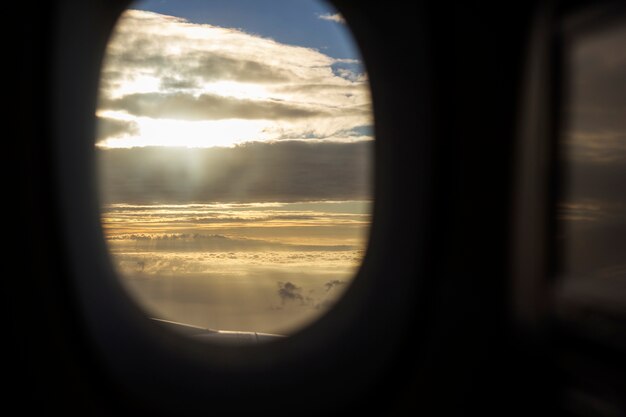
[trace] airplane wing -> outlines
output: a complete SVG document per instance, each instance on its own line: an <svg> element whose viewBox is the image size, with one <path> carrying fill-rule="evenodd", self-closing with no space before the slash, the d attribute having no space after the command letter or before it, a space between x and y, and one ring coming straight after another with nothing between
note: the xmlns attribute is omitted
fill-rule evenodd
<svg viewBox="0 0 626 417"><path fill-rule="evenodd" d="M217 330L166 320L155 318L150 318L154 321L159 323L164 327L181 334L194 338L199 339L213 343L222 343L234 345L247 345L267 342L285 337L282 335L254 332Z"/></svg>

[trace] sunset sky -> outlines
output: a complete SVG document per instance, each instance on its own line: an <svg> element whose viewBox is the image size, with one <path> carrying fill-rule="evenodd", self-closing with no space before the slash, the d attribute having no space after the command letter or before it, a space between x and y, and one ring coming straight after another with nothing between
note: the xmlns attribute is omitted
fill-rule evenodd
<svg viewBox="0 0 626 417"><path fill-rule="evenodd" d="M103 226L112 256L124 284L151 316L224 330L245 330L289 334L324 312L348 286L364 255L371 216L373 119L367 76L341 16L321 3L310 0L264 1L142 1L123 14L109 43L102 70L100 96L96 116Z"/></svg>

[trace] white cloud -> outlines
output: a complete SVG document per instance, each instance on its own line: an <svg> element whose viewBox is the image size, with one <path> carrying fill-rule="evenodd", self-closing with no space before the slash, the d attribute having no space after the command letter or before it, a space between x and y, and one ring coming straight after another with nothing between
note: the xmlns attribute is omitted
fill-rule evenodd
<svg viewBox="0 0 626 417"><path fill-rule="evenodd" d="M338 13L333 14L327 13L325 14L319 14L318 17L319 18L323 20L332 21L338 23L345 24L345 19Z"/></svg>
<svg viewBox="0 0 626 417"><path fill-rule="evenodd" d="M313 49L284 44L239 30L191 23L181 19L144 11L128 10L122 17L109 44L102 74L101 93L98 114L125 121L134 130L126 132L119 129L101 129L100 146L119 147L158 145L202 147L207 146L226 146L253 140L273 140L311 138L332 140L341 132L372 124L371 99L366 77L358 67L359 61L333 58ZM239 120L240 129L225 130L223 124L206 121ZM339 21L340 15L319 15L323 19ZM184 121L185 127L170 128L173 120ZM351 65L351 70L333 68L334 65Z"/></svg>

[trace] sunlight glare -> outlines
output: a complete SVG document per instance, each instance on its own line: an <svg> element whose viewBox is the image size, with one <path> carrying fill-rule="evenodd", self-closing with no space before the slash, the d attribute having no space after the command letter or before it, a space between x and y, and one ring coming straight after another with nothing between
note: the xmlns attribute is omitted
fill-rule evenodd
<svg viewBox="0 0 626 417"><path fill-rule="evenodd" d="M114 85L109 93L111 99L121 98L126 95L141 93L150 93L159 90L162 81L161 77L144 74L137 74L130 78Z"/></svg>
<svg viewBox="0 0 626 417"><path fill-rule="evenodd" d="M97 143L100 148L126 148L152 146L169 146L193 148L224 147L230 147L243 142L267 139L267 133L263 132L273 122L266 120L255 120L233 119L202 121L190 121L167 119L155 119L143 117L135 119L140 134L133 136L112 137Z"/></svg>

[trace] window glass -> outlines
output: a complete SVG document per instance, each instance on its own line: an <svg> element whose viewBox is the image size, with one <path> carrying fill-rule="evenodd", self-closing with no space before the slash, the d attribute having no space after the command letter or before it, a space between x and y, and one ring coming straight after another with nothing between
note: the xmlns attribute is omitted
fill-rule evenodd
<svg viewBox="0 0 626 417"><path fill-rule="evenodd" d="M564 192L560 202L559 225L562 252L561 297L567 307L576 309L587 308L612 314L625 311L626 303L626 21L603 22L596 28L585 28L567 39L565 50L567 74L565 108L565 126L561 149L564 172Z"/></svg>
<svg viewBox="0 0 626 417"><path fill-rule="evenodd" d="M113 263L125 288L151 317L220 330L265 332L289 335L321 315L345 292L363 260L371 218L372 183L373 119L369 85L363 64L343 18L324 2L284 0L161 1L137 2L121 16L108 45L102 69L97 116L97 147L102 225Z"/></svg>

